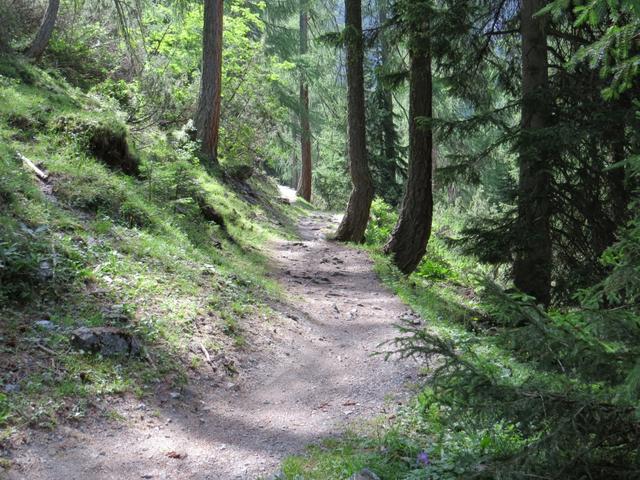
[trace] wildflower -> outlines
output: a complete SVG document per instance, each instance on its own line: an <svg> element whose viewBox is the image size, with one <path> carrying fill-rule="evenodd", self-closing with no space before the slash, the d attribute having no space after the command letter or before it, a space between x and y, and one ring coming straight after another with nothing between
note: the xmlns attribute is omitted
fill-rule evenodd
<svg viewBox="0 0 640 480"><path fill-rule="evenodd" d="M425 466L430 464L430 459L428 453L425 451L421 451L417 456L417 462L419 465L423 465Z"/></svg>

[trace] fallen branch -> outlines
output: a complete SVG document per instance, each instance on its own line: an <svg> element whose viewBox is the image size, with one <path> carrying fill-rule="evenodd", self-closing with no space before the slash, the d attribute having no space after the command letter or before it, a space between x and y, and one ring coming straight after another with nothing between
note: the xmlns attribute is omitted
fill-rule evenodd
<svg viewBox="0 0 640 480"><path fill-rule="evenodd" d="M58 353L46 347L40 343L35 343L35 346L41 350L51 355L57 356L58 354Z"/></svg>
<svg viewBox="0 0 640 480"><path fill-rule="evenodd" d="M207 350L204 345L200 342L198 342L198 344L200 347L208 363L211 364L211 358Z"/></svg>
<svg viewBox="0 0 640 480"><path fill-rule="evenodd" d="M156 370L157 370L157 366L150 354L148 350L145 347L145 356L150 365Z"/></svg>
<svg viewBox="0 0 640 480"><path fill-rule="evenodd" d="M17 157L31 170L35 173L37 177L43 181L47 180L49 175L39 168L30 160L25 156L19 152L17 152Z"/></svg>

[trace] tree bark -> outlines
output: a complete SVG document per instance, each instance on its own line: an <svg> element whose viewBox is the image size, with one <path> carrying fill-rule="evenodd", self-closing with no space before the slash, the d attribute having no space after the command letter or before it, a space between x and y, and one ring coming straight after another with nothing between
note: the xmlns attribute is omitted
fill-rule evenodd
<svg viewBox="0 0 640 480"><path fill-rule="evenodd" d="M365 105L364 88L362 16L360 0L345 0L345 29L347 44L346 53L347 71L348 107L348 146L350 173L353 186L345 215L336 233L336 240L343 241L362 242L368 221L370 208L374 193L373 183L367 160L365 121Z"/></svg>
<svg viewBox="0 0 640 480"><path fill-rule="evenodd" d="M201 142L201 152L211 165L218 165L218 151L221 99L223 22L223 0L204 0L203 47L202 72L198 108L195 120L198 138Z"/></svg>
<svg viewBox="0 0 640 480"><path fill-rule="evenodd" d="M533 17L545 4L545 0L523 0L521 14L522 60L522 101L519 164L518 233L519 237L514 265L514 282L517 288L525 293L534 297L545 306L550 302L551 271L552 267L551 214L551 207L550 203L552 178L550 168L550 154L540 131L549 126L550 116L550 106L548 78L547 35L545 29L546 17Z"/></svg>
<svg viewBox="0 0 640 480"><path fill-rule="evenodd" d="M301 154L301 173L299 181L297 194L307 201L311 201L312 187L312 167L311 138L309 114L309 89L305 78L305 74L302 70L300 73L300 100ZM305 55L308 51L308 16L306 0L301 0L300 5L300 55Z"/></svg>
<svg viewBox="0 0 640 480"><path fill-rule="evenodd" d="M297 120L295 114L292 114L291 133L292 137L291 160L291 188L297 189L299 182L299 172L297 152L295 146L297 142L297 136L296 131L295 124Z"/></svg>
<svg viewBox="0 0 640 480"><path fill-rule="evenodd" d="M48 45L56 23L60 4L60 0L49 0L48 6L36 36L26 52L26 55L37 60L41 58Z"/></svg>
<svg viewBox="0 0 640 480"><path fill-rule="evenodd" d="M416 30L410 41L409 51L411 64L410 69L409 149L408 177L398 221L384 249L385 253L392 255L393 261L403 273L408 274L414 271L424 256L431 232L433 204L432 191L432 170L433 166L432 153L433 144L431 127L423 122L432 118L432 85L431 52L427 21L423 17L417 21Z"/></svg>

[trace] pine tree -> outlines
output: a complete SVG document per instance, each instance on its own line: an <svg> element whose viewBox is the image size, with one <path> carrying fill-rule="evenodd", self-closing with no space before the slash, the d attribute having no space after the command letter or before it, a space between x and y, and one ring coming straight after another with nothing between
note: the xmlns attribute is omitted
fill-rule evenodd
<svg viewBox="0 0 640 480"><path fill-rule="evenodd" d="M432 133L430 124L432 115L432 91L431 46L429 31L430 4L427 0L407 2L405 15L409 31L409 43L410 67L409 160L408 177L398 221L385 248L385 253L392 255L393 261L403 273L410 273L415 270L425 253L431 230L433 204L432 191Z"/></svg>
<svg viewBox="0 0 640 480"><path fill-rule="evenodd" d="M363 241L374 193L373 183L367 160L363 61L364 53L364 46L362 28L362 12L360 0L345 0L345 28L348 100L348 149L350 173L353 187L344 217L336 233L336 240L359 242Z"/></svg>
<svg viewBox="0 0 640 480"><path fill-rule="evenodd" d="M297 193L307 201L311 201L312 185L312 166L311 143L311 137L309 113L309 87L306 81L304 72L301 72L299 88L301 144L301 170ZM306 0L300 0L300 12L299 16L300 32L300 55L303 56L307 54L309 41L308 36L308 6Z"/></svg>
<svg viewBox="0 0 640 480"><path fill-rule="evenodd" d="M201 147L203 155L211 165L216 165L218 161L218 149L221 101L222 65L223 9L223 0L204 0L204 19L202 43L203 51L200 93L197 112L195 122L199 140L202 142Z"/></svg>
<svg viewBox="0 0 640 480"><path fill-rule="evenodd" d="M532 296L546 306L550 300L550 293L552 260L551 221L551 183L552 179L550 153L547 148L548 139L544 137L544 129L549 126L550 105L547 50L546 17L534 15L545 5L545 0L523 0L521 12L522 64L522 99L521 130L519 166L520 170L518 210L518 243L514 268L514 282L519 289Z"/></svg>

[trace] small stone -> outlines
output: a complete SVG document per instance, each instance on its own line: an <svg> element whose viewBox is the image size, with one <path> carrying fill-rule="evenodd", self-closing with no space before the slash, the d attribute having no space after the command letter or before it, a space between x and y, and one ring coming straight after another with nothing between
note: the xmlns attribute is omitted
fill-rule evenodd
<svg viewBox="0 0 640 480"><path fill-rule="evenodd" d="M421 324L422 320L420 316L415 313L410 311L411 312L407 312L400 317L400 321L406 322L412 325L417 326Z"/></svg>
<svg viewBox="0 0 640 480"><path fill-rule="evenodd" d="M130 318L128 314L124 305L120 304L116 304L102 309L102 313L105 320L111 323L121 323L125 324L130 322Z"/></svg>
<svg viewBox="0 0 640 480"><path fill-rule="evenodd" d="M38 276L42 281L46 281L51 279L52 277L53 279L53 270L50 263L47 261L43 261L39 263L38 273L37 271Z"/></svg>
<svg viewBox="0 0 640 480"><path fill-rule="evenodd" d="M95 353L99 353L104 356L131 355L139 355L142 351L138 340L131 334L123 330L112 327L96 327L94 328L82 327L73 331L71 335L71 343L74 348L87 352Z"/></svg>
<svg viewBox="0 0 640 480"><path fill-rule="evenodd" d="M34 321L34 325L44 330L46 330L50 331L55 329L56 328L54 324L51 321L47 320L39 320L35 322Z"/></svg>
<svg viewBox="0 0 640 480"><path fill-rule="evenodd" d="M176 399L180 398L181 394L179 392L173 391L169 394L172 399Z"/></svg>
<svg viewBox="0 0 640 480"><path fill-rule="evenodd" d="M4 385L3 389L5 393L18 393L20 390L20 386L17 384L8 384Z"/></svg>

